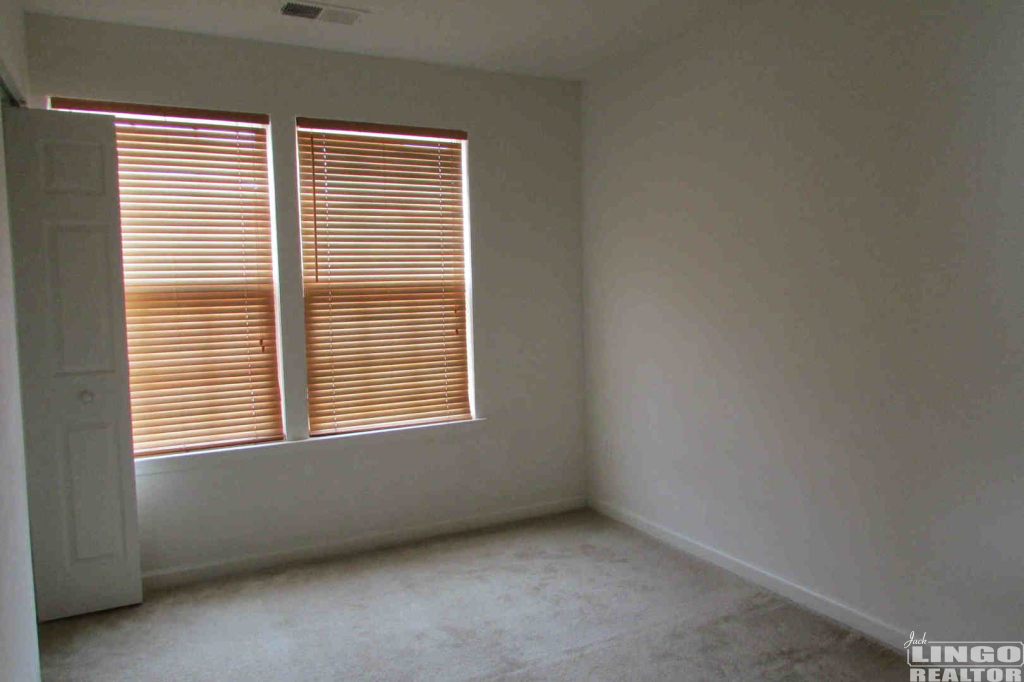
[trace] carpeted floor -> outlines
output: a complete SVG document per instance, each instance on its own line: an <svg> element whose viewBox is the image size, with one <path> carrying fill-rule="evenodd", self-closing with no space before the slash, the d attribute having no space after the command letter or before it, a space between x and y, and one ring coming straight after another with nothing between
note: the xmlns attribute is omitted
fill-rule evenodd
<svg viewBox="0 0 1024 682"><path fill-rule="evenodd" d="M150 681L369 680L638 680L826 682L907 680L904 658L711 565L689 557L592 512L577 512L485 531L454 536L398 548L151 593L140 606L52 622L40 627L44 680Z"/></svg>

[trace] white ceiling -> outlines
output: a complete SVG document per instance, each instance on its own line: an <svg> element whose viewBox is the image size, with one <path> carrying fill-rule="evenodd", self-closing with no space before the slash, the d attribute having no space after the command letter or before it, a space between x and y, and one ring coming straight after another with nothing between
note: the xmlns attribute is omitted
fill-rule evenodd
<svg viewBox="0 0 1024 682"><path fill-rule="evenodd" d="M332 0L330 4L345 5L370 11L353 26L317 22L281 16L279 10L286 0L23 0L27 11L268 41L502 71L583 80L596 69L633 56L685 32L701 8L710 5L706 0Z"/></svg>

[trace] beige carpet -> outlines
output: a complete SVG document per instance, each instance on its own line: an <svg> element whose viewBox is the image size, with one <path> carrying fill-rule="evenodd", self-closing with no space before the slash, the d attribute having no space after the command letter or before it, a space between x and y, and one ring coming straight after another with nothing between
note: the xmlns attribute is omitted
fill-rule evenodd
<svg viewBox="0 0 1024 682"><path fill-rule="evenodd" d="M44 680L148 681L321 680L636 680L828 682L909 679L903 658L715 567L685 555L592 512L580 512L383 551L178 588L148 595L144 605L49 623L40 627Z"/></svg>

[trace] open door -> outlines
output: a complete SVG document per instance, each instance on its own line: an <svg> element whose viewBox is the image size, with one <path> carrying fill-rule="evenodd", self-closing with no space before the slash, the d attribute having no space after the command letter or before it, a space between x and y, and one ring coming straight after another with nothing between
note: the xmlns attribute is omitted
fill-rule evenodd
<svg viewBox="0 0 1024 682"><path fill-rule="evenodd" d="M29 513L38 618L42 621L141 602L142 594L128 382L116 146L112 117L25 109L8 109L4 119L28 486Z"/></svg>

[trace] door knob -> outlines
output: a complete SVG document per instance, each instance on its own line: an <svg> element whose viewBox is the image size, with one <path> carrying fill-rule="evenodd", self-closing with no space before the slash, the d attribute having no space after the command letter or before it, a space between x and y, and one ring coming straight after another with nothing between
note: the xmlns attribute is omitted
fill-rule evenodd
<svg viewBox="0 0 1024 682"><path fill-rule="evenodd" d="M95 398L95 394L91 390L87 389L82 389L84 390L79 391L78 396L79 401L83 404L89 404L94 402Z"/></svg>

